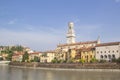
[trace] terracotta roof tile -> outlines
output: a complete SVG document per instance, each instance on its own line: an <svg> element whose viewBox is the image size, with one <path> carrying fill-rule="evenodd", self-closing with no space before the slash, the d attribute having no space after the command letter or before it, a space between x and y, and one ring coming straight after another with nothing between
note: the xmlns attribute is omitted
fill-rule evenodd
<svg viewBox="0 0 120 80"><path fill-rule="evenodd" d="M78 50L83 51L87 51L94 50L96 48L94 47L83 47L75 50Z"/></svg>
<svg viewBox="0 0 120 80"><path fill-rule="evenodd" d="M30 53L30 55L39 54L41 53L39 52L32 52L34 53Z"/></svg>
<svg viewBox="0 0 120 80"><path fill-rule="evenodd" d="M97 41L88 41L84 42L80 42L69 44L59 44L58 47L66 46L79 45L86 44L97 43Z"/></svg>
<svg viewBox="0 0 120 80"><path fill-rule="evenodd" d="M43 53L55 53L55 50L51 50L50 51L46 51Z"/></svg>
<svg viewBox="0 0 120 80"><path fill-rule="evenodd" d="M108 42L110 43L105 43L97 44L96 47L105 46L106 46L119 45L120 43L120 42Z"/></svg>

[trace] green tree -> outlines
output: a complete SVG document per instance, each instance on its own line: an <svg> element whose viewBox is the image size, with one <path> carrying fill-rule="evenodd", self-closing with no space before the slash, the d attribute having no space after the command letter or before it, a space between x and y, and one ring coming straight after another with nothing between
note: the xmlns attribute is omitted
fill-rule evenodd
<svg viewBox="0 0 120 80"><path fill-rule="evenodd" d="M8 57L7 55L6 60L12 61L13 51L9 49L3 51L4 54L8 54Z"/></svg>
<svg viewBox="0 0 120 80"><path fill-rule="evenodd" d="M2 56L1 58L0 56L0 61L3 60Z"/></svg>
<svg viewBox="0 0 120 80"><path fill-rule="evenodd" d="M120 56L117 60L117 63L120 63Z"/></svg>
<svg viewBox="0 0 120 80"><path fill-rule="evenodd" d="M40 58L36 56L34 58L34 62L40 62Z"/></svg>
<svg viewBox="0 0 120 80"><path fill-rule="evenodd" d="M101 60L98 62L103 63L108 62L105 60Z"/></svg>
<svg viewBox="0 0 120 80"><path fill-rule="evenodd" d="M98 62L99 61L95 58L93 58L89 61L92 63Z"/></svg>
<svg viewBox="0 0 120 80"><path fill-rule="evenodd" d="M29 55L26 51L23 55L22 61L24 62L28 62L29 56Z"/></svg>
<svg viewBox="0 0 120 80"><path fill-rule="evenodd" d="M6 58L7 60L12 61L12 59L13 53L9 53L7 57Z"/></svg>
<svg viewBox="0 0 120 80"><path fill-rule="evenodd" d="M83 64L85 63L85 60L84 59L80 59L79 62Z"/></svg>
<svg viewBox="0 0 120 80"><path fill-rule="evenodd" d="M19 46L14 46L10 49L13 51L23 51L25 49L23 47L18 45Z"/></svg>

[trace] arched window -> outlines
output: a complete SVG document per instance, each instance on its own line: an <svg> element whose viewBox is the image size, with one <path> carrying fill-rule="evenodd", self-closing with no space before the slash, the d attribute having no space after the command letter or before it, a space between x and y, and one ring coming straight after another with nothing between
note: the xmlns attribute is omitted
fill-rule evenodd
<svg viewBox="0 0 120 80"><path fill-rule="evenodd" d="M111 55L108 55L108 58L111 59Z"/></svg>
<svg viewBox="0 0 120 80"><path fill-rule="evenodd" d="M112 58L115 58L115 55L113 53Z"/></svg>
<svg viewBox="0 0 120 80"><path fill-rule="evenodd" d="M107 55L104 55L105 58L107 58Z"/></svg>
<svg viewBox="0 0 120 80"><path fill-rule="evenodd" d="M120 51L117 50L116 52L118 53Z"/></svg>
<svg viewBox="0 0 120 80"><path fill-rule="evenodd" d="M113 51L112 51L113 53L115 52Z"/></svg>
<svg viewBox="0 0 120 80"><path fill-rule="evenodd" d="M103 55L102 55L99 57L103 59Z"/></svg>
<svg viewBox="0 0 120 80"><path fill-rule="evenodd" d="M90 58L92 58L92 55L90 55Z"/></svg>

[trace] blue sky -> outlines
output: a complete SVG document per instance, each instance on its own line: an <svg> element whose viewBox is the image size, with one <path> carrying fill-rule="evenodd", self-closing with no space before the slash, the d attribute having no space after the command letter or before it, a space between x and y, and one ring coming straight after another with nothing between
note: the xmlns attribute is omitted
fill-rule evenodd
<svg viewBox="0 0 120 80"><path fill-rule="evenodd" d="M99 35L100 37L102 42L107 42L120 41L120 0L0 0L0 45L22 45L27 46L35 50L40 51L55 49L57 44L62 43L66 43L66 35L68 27L68 22L72 21L75 24L76 42L85 41L96 40Z"/></svg>

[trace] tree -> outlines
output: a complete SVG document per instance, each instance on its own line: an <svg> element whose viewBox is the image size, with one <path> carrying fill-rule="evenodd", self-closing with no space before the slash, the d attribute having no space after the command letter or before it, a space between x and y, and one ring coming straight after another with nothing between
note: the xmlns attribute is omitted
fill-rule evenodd
<svg viewBox="0 0 120 80"><path fill-rule="evenodd" d="M34 62L40 62L40 58L36 56L34 58Z"/></svg>
<svg viewBox="0 0 120 80"><path fill-rule="evenodd" d="M6 58L6 60L12 61L13 51L11 50L5 50L5 54L9 54L8 55Z"/></svg>
<svg viewBox="0 0 120 80"><path fill-rule="evenodd" d="M84 59L80 59L79 62L83 64L84 62L85 64L85 60Z"/></svg>
<svg viewBox="0 0 120 80"><path fill-rule="evenodd" d="M7 57L6 58L7 60L12 61L12 59L13 53L9 53Z"/></svg>
<svg viewBox="0 0 120 80"><path fill-rule="evenodd" d="M90 61L92 63L97 62L99 61L95 58L92 58Z"/></svg>
<svg viewBox="0 0 120 80"><path fill-rule="evenodd" d="M0 56L0 61L3 60L2 56L1 58Z"/></svg>
<svg viewBox="0 0 120 80"><path fill-rule="evenodd" d="M18 45L19 46L14 46L10 49L13 51L23 51L24 48L23 47Z"/></svg>
<svg viewBox="0 0 120 80"><path fill-rule="evenodd" d="M117 60L117 63L120 63L120 56Z"/></svg>
<svg viewBox="0 0 120 80"><path fill-rule="evenodd" d="M23 55L22 61L24 62L28 62L29 56L29 55L26 51Z"/></svg>
<svg viewBox="0 0 120 80"><path fill-rule="evenodd" d="M59 60L55 57L52 61L52 63L57 63L58 61Z"/></svg>

